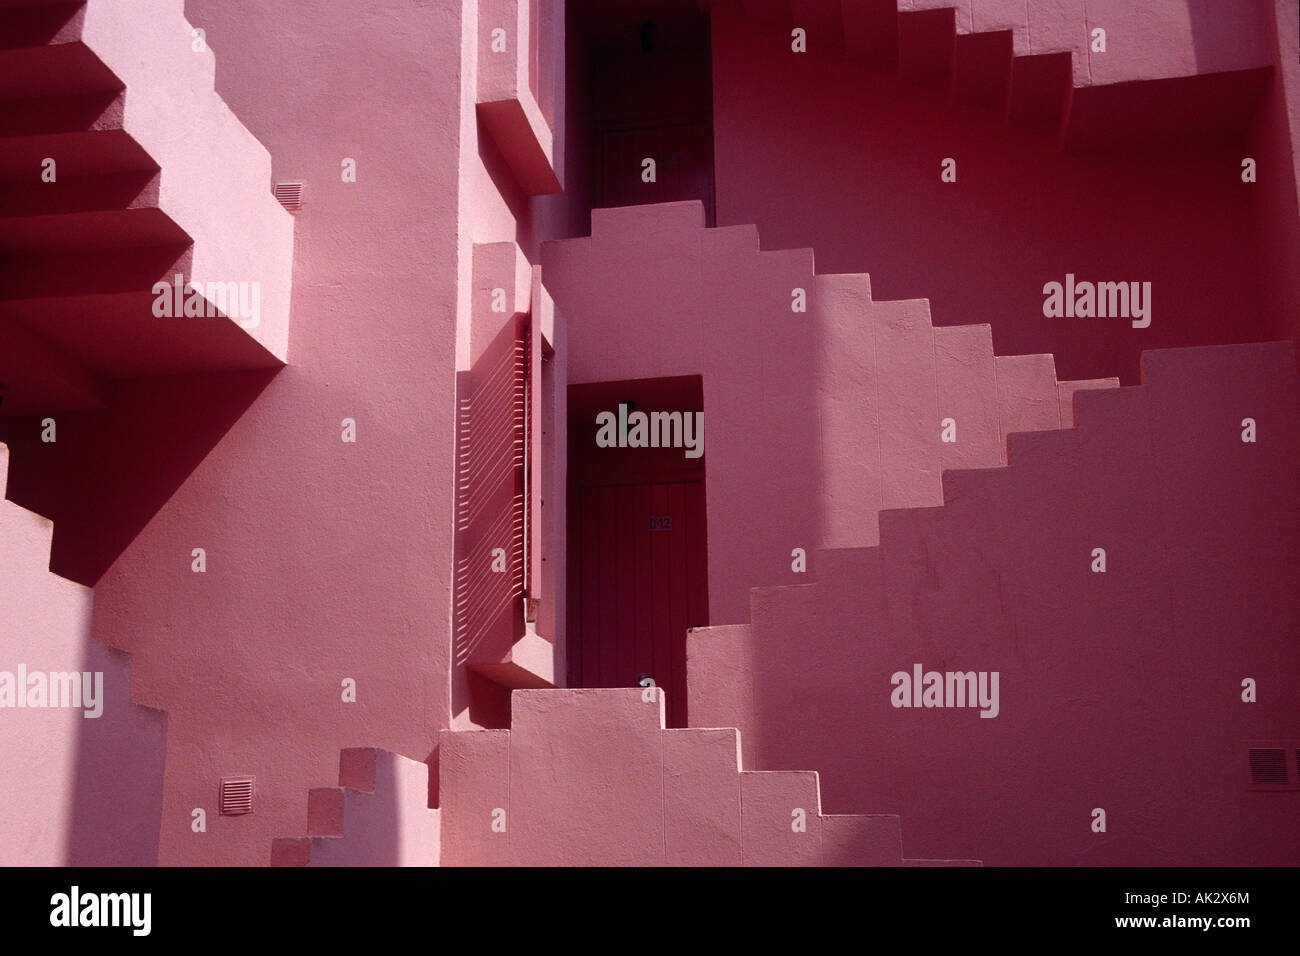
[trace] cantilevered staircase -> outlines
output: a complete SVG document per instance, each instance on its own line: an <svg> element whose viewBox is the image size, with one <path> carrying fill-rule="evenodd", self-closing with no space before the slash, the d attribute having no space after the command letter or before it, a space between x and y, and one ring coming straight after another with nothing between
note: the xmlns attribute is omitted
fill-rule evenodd
<svg viewBox="0 0 1300 956"><path fill-rule="evenodd" d="M765 29L780 30L788 46L791 28L803 28L809 55L843 54L874 72L896 74L909 84L941 91L956 105L986 109L1013 124L1054 128L1063 148L1086 148L1182 132L1222 134L1241 131L1266 88L1268 63L1259 61L1243 38L1267 29L1264 9L1242 4L1218 35L1197 34L1198 24L1179 23L1176 13L1167 22L1127 4L1041 3L1022 0L699 0L714 16L747 21ZM1094 29L1109 30L1111 43L1105 52L1091 50Z"/></svg>
<svg viewBox="0 0 1300 956"><path fill-rule="evenodd" d="M54 830L3 840L21 863L153 864L158 855L165 714L129 702L148 699L146 661L136 661L139 684L128 698L128 657L90 638L91 590L48 572L52 522L18 506L44 494L51 466L79 448L63 414L112 408L118 424L131 413L115 404L123 381L281 368L287 356L293 219L271 194L271 157L214 91L215 58L204 37L185 18L183 0L0 0L0 414L15 451L1 444L0 480L15 500L0 502L5 575L15 588L29 588L27 601L0 614L8 668L19 663L61 671L104 671L108 697L102 717L57 724L66 711L19 711L30 721L47 716L45 752L33 755L6 806L29 803L45 781L66 805L50 807ZM160 314L158 284L174 289L178 276L187 311ZM58 420L60 445L38 440L45 415ZM111 512L118 503L97 489L95 507Z"/></svg>
<svg viewBox="0 0 1300 956"><path fill-rule="evenodd" d="M272 197L270 156L213 90L215 56L184 17L182 0L91 0L69 3L3 0L0 7L0 354L14 357L0 368L7 414L103 407L107 382L141 376L276 367L286 359L292 252L292 218ZM173 284L177 275L203 289L202 316L157 317L155 282ZM215 293L232 283L258 287L258 314L241 315Z"/></svg>

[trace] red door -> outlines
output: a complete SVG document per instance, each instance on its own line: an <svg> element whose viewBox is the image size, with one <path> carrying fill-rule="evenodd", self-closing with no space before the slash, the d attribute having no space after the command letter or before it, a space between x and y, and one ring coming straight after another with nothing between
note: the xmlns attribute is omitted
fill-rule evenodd
<svg viewBox="0 0 1300 956"><path fill-rule="evenodd" d="M686 726L685 640L687 628L707 624L707 594L704 483L702 481L587 487L580 489L580 590L576 634L570 634L569 684L578 687L634 687L644 674L665 690L668 726Z"/></svg>

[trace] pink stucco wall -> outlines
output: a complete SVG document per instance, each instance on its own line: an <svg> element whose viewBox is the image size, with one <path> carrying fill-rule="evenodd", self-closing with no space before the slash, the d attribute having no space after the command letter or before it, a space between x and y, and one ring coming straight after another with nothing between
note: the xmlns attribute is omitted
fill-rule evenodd
<svg viewBox="0 0 1300 956"><path fill-rule="evenodd" d="M535 253L538 228L563 234L584 227L572 200L520 197L474 122L474 6L382 7L344 16L330 4L200 3L185 6L217 57L216 90L274 157L273 180L305 182L304 209L297 215L292 330L283 372L121 385L107 411L70 418L54 464L27 471L25 496L82 531L67 538L63 561L88 583L96 581L95 637L133 652L136 696L170 714L158 859L163 863L266 863L272 839L301 831L309 788L331 784L340 747L377 745L422 762L435 750L438 730L456 719L475 727L470 711L454 713L452 682L468 679L452 667L450 638L455 384L458 329L469 329L468 270L474 243L510 240ZM214 812L217 780L235 772L256 774L258 802L252 815L224 818ZM91 475L123 508L100 509L84 488ZM208 833L191 831L191 810L208 809ZM162 455L146 450L162 432L178 436ZM141 457L160 462L143 482L133 462ZM205 548L207 571L191 571L192 548ZM479 695L509 704L504 692L480 681ZM341 181L343 158L357 161L356 183ZM356 704L340 699L345 677L357 682ZM347 418L356 420L356 444L340 440ZM377 97L391 122L375 126ZM143 426L153 407L156 433ZM487 708L491 725L507 719Z"/></svg>
<svg viewBox="0 0 1300 956"><path fill-rule="evenodd" d="M274 177L306 182L304 210L299 214L289 363L208 454L96 586L96 635L133 652L137 694L170 714L167 768L160 833L160 862L265 864L272 838L300 831L308 789L332 783L340 747L368 743L424 760L448 711L448 644L456 262L456 215L459 12L444 5L374 8L343 17L331 3L188 3L186 9L218 55L217 90L275 157ZM242 817L218 817L213 804L220 776L252 772L259 782L256 812ZM411 118L375 128L374 97L387 103L385 116ZM208 808L208 833L190 832L193 807ZM207 573L191 572L191 548L206 549ZM343 158L357 159L357 183L340 181ZM356 444L340 441L344 418L356 420ZM340 701L344 678L357 681L357 702Z"/></svg>
<svg viewBox="0 0 1300 956"><path fill-rule="evenodd" d="M543 608L547 640L563 651L564 395L568 383L702 375L708 433L710 616L715 624L750 621L749 587L819 583L755 598L753 627L726 631L741 642L758 634L813 635L794 658L726 665L699 681L700 713L744 728L761 768L821 772L828 810L903 810L922 841L909 855L995 857L988 842L1012 826L972 824L954 793L987 794L991 775L1021 781L1020 860L1179 861L1295 859L1293 843L1266 845L1284 804L1199 843L1183 818L1153 820L1141 849L1086 837L1049 847L1042 836L1058 822L1039 780L1004 763L1045 721L1070 735L1106 710L1089 699L1057 722L1055 707L1078 683L1060 682L1062 661L1135 705L1102 713L1101 738L1121 741L1146 719L1170 737L1180 729L1178 710L1143 709L1152 683L1167 699L1206 685L1195 662L1286 676L1281 631L1296 609L1277 595L1293 567L1275 544L1295 508L1277 485L1294 453L1261 485L1232 485L1211 453L1187 462L1194 477L1124 471L1124 456L1142 457L1132 418L1099 417L1108 431L1085 449L1059 444L1060 454L1000 503L1026 527L986 525L990 509L895 513L884 527L897 594L927 600L936 560L919 538L935 521L965 544L944 558L953 604L999 618L979 571L982 541L1001 546L1019 573L1020 614L1044 628L1061 625L1070 645L1046 657L966 636L910 633L912 605L887 611L901 619L879 650L907 658L973 646L1017 680L1034 683L1033 724L1013 709L989 736L995 742L925 729L910 740L936 749L961 783L955 790L918 778L907 739L857 730L880 715L852 697L845 665L870 609L861 603L862 551L825 556L816 547L874 544L880 508L923 508L942 493L941 470L1001 463L1006 433L1066 425L1055 379L1119 377L1136 384L1142 349L1295 335L1297 213L1295 9L1276 2L1279 30L1268 32L1268 4L1242 5L1218 32L1208 30L1205 4L1167 0L1138 9L1120 2L1088 6L1108 23L1114 54L1075 59L1074 83L1096 87L1267 64L1275 42L1280 67L1220 92L1218 109L1247 117L1233 134L1188 149L1185 142L1144 143L1088 155L1060 151L1056 133L1008 129L997 119L872 74L835 50L790 55L788 37L720 2L713 8L713 119L718 223L705 232L700 206L590 213L595 137L585 51L559 30L570 59L545 111L556 120L568 193L529 197L502 152L479 126L476 75L485 3L379 4L345 10L327 0L187 0L184 11L212 49L170 77L120 63L135 89L128 103L193 95L214 68L216 89L247 131L204 92L201 123L185 139L147 110L136 126L165 164L166 204L209 243L201 246L204 269L244 268L288 224L275 206L272 230L243 242L205 190L255 187L262 203L268 153L272 180L305 182L305 205L295 220L292 317L260 332L284 369L145 378L105 386L108 408L60 416L60 442L45 447L29 419L7 419L3 433L23 467L14 471L9 497L56 521L52 547L44 523L6 502L5 555L20 569L0 587L5 653L31 667L103 669L110 691L103 722L29 711L5 755L35 768L32 785L5 795L6 806L46 795L40 815L9 816L22 861L266 864L273 839L301 832L313 788L333 787L341 748L379 746L410 762L431 762L431 778L405 771L390 804L422 825L405 834L390 814L363 816L349 860L430 861L420 788L437 802L440 731L511 727L509 692L455 664L452 638L457 374L471 368L476 335L474 250L487 244L515 244L525 264L542 264L559 309L549 378L555 482L547 556L554 607ZM1178 488L1168 516L1194 525L1197 542L1151 535L1168 552L1190 549L1182 569L1200 604L1161 591L1166 621L1144 602L1160 577L1150 561L1138 581L1118 575L1114 609L1062 623L1059 595L1079 585L1058 568L1030 581L1040 530L1087 500L1105 532L1134 535L1079 472L1058 481L1061 463L1095 451L1115 467L1106 486L1136 520L1163 513L1152 503ZM1044 319L1041 285L1071 272L1084 279L1144 280L1155 286L1150 329L1122 321ZM1073 1L1036 20L1023 3L958 2L958 30L1012 29L1015 53L1079 49L1063 27L1079 19ZM1277 696L1243 718L1207 707L1201 721L1225 718L1204 733L1215 792L1229 794L1235 771L1210 748L1284 730L1295 722ZM892 331L892 420L879 407L862 423L854 399L866 326L854 323L863 309ZM1266 368L1207 367L1228 394L1258 404L1282 433L1295 389L1270 351ZM946 396L978 423L978 455L949 459L933 447L932 419ZM1172 446L1180 421L1223 411L1184 382L1149 431ZM231 819L216 815L217 780L255 774L256 813ZM931 318L1015 387L966 373L963 350L935 347L919 366ZM1151 646L1130 652L1122 630L1106 631L1110 659L1090 654L1096 627L1140 619ZM831 679L828 721L851 746L822 745L806 700ZM1178 759L1138 748L1121 753L1169 772L1185 790L1200 779ZM730 710L725 674L746 673L762 711ZM145 0L98 21L125 50ZM1109 798L1130 809L1142 798L1145 777L1121 771ZM1235 571L1203 556L1236 540L1260 545ZM1112 98L1086 100L1087 136L1104 131ZM898 771L886 785L856 769L883 754ZM1259 625L1238 649L1224 651L1220 635L1247 620ZM1160 87L1184 108L1207 86ZM1259 184L1242 184L1239 161L1259 154ZM1206 487L1232 499L1206 512L1196 502ZM580 737L599 711L551 732ZM958 159L958 182L941 183L938 161ZM808 576L794 573L791 548L809 551ZM790 309L791 289L810 294L807 313ZM1234 814L1254 807L1253 796L1224 798ZM1158 654L1187 655L1171 677ZM537 847L558 837L548 824L533 830ZM287 265L265 265L284 294ZM207 810L206 833L191 829L193 809ZM355 421L356 443L340 441L344 418ZM345 158L357 161L357 182L339 176ZM341 682L356 681L356 703L341 700ZM191 570L193 548L205 549L206 571ZM1082 762L1109 772L1114 752Z"/></svg>
<svg viewBox="0 0 1300 956"><path fill-rule="evenodd" d="M48 691L44 699L28 695L29 685L16 686L0 711L0 761L6 769L0 780L0 864L7 866L54 865L153 865L158 859L158 828L167 715L132 703L130 661L126 655L91 639L92 591L48 571L51 521L0 499L0 539L4 544L4 569L0 577L0 669L13 681L37 675ZM50 692L49 673L89 675L93 695L74 700ZM0 491L4 488L9 461L8 447L0 444ZM19 697L40 707L16 706Z"/></svg>
<svg viewBox="0 0 1300 956"><path fill-rule="evenodd" d="M703 376L710 622L720 624L746 621L748 589L766 584L800 584L815 572L815 548L873 545L880 509L939 505L942 468L992 466L1001 463L1006 433L1061 427L1059 391L1050 356L996 358L987 327L934 331L926 300L879 301L866 275L826 275L814 270L812 249L766 251L752 226L705 229L702 204L688 202L594 211L592 237L545 243L542 268L567 326L570 383ZM960 446L942 446L939 422L952 414L961 420ZM595 441L595 420L571 423L571 448ZM795 549L803 549L806 570L797 570ZM798 292L806 310L794 311Z"/></svg>

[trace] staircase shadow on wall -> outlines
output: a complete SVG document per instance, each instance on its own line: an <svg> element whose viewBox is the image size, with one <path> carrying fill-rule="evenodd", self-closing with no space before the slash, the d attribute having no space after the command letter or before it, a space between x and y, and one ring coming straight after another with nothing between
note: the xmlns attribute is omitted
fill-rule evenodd
<svg viewBox="0 0 1300 956"><path fill-rule="evenodd" d="M255 400L276 373L277 369L139 379L114 383L104 410L56 414L57 442L42 443L40 417L0 419L0 440L11 446L12 462L7 499L55 521L50 571L92 588Z"/></svg>
<svg viewBox="0 0 1300 956"><path fill-rule="evenodd" d="M0 438L12 451L8 499L53 520L55 525L50 571L91 588L136 538L260 394L277 370L154 378L119 382L111 387L107 409L55 414L57 441L42 443L41 417L0 419ZM157 861L166 741L166 713L130 704L130 668L122 653L97 641L87 632L80 665L83 671L104 673L105 711L101 717L79 721L65 862L69 865L154 865Z"/></svg>
<svg viewBox="0 0 1300 956"><path fill-rule="evenodd" d="M104 673L104 710L99 718L77 720L78 732L64 864L71 866L155 866L158 859L166 747L167 713L130 703L130 659L126 654L94 640L86 634L81 671Z"/></svg>

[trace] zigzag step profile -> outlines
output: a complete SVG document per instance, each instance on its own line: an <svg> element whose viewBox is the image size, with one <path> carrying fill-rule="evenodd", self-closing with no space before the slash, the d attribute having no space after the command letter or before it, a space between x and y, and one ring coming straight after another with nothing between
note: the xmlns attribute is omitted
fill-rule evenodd
<svg viewBox="0 0 1300 956"><path fill-rule="evenodd" d="M271 844L271 866L437 866L440 853L439 811L428 807L428 765L378 748L347 748L340 752L338 787L314 788L308 792L307 837L275 839Z"/></svg>
<svg viewBox="0 0 1300 956"><path fill-rule="evenodd" d="M22 269L6 270L4 317L34 324L41 334L89 369L115 378L143 374L122 360L124 354L155 355L143 375L191 370L269 367L283 362L286 350L293 219L271 195L271 157L214 91L215 57L184 18L183 3L148 0L86 0L82 3L0 5L0 240L0 248L27 256ZM153 309L153 281L171 279L177 271L207 291L210 283L258 285L258 311L231 334L210 322L196 344L193 325L172 324L177 356L168 363L169 336L158 337ZM116 353L107 343L118 338L124 323L149 327L153 347ZM60 282L58 295L77 305L51 317L25 302L50 295ZM98 271L117 280L104 290L84 279L98 257L106 264ZM102 298L129 288L137 293L129 303ZM94 327L102 312L107 332ZM88 322L90 334L70 328Z"/></svg>
<svg viewBox="0 0 1300 956"><path fill-rule="evenodd" d="M810 771L747 771L742 768L739 731L701 727L665 729L663 690L617 689L514 690L512 729L441 733L440 758L444 865L849 865L904 865L900 819L894 814L822 815L818 775Z"/></svg>
<svg viewBox="0 0 1300 956"><path fill-rule="evenodd" d="M731 354L730 335L759 341L773 355L808 353L817 373L811 397L795 394L796 401L811 401L822 432L835 438L816 450L824 463L816 500L821 511L819 547L855 547L878 542L878 514L883 509L937 506L943 502L942 475L945 469L997 467L1006 463L1006 437L1015 432L1071 428L1073 394L1084 389L1118 387L1118 379L1058 383L1052 355L994 355L990 326L934 326L928 299L874 300L869 274L817 274L812 249L762 250L755 226L706 228L702 205L696 201L592 210L592 236L546 244L547 274L558 300L576 299L571 312L603 313L616 299L641 298L639 289L592 290L590 282L568 286L569 275L579 279L631 252L652 264L645 290L647 323L658 295L655 274L678 276L682 300L699 301L708 325L702 330L686 324L671 334L705 338L709 354ZM597 352L603 344L595 338L583 346ZM800 293L806 298L803 317L797 306Z"/></svg>
<svg viewBox="0 0 1300 956"><path fill-rule="evenodd" d="M818 552L818 578L810 586L751 589L749 625L693 629L687 639L691 721L732 725L752 735L755 768L817 767L831 809L888 801L910 807L925 838L963 853L976 847L996 864L1040 865L1086 859L1098 864L1148 865L1175 859L1223 866L1293 859L1297 841L1280 840L1286 806L1250 798L1245 747L1296 724L1295 664L1283 637L1294 630L1300 581L1296 406L1300 393L1293 342L1148 351L1143 357L1143 384L1122 389L1070 383L1072 428L1009 434L1007 467L947 470L942 507L883 510L879 546ZM1002 703L980 702L981 714L901 710L891 695L891 674L913 667L1001 674ZM993 818L970 819L959 795L968 787L1015 773L1012 755L1031 754L1035 773L1059 782L1053 804L1046 810L1007 789ZM1210 841L1172 857L1173 837L1210 812L1259 821L1256 841ZM1200 781L1187 806L1152 808L1146 783L1156 774ZM1125 821L1121 835L1104 842L1062 809L1086 803ZM1276 696L1242 706L1241 679L1265 675ZM933 772L921 778L904 771L921 751ZM1129 664L1118 671L1097 664L1118 654ZM759 722L772 709L791 716L784 723Z"/></svg>

